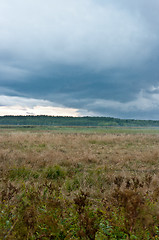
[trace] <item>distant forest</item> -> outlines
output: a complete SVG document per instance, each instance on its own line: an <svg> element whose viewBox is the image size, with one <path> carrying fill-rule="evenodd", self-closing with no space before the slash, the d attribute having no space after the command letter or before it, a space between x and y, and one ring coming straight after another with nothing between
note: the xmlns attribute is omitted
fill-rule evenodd
<svg viewBox="0 0 159 240"><path fill-rule="evenodd" d="M56 116L58 117L52 116L48 116L43 115L39 116L0 116L0 125L6 125L35 126L88 126L93 127L99 126L103 127L110 126L123 126L142 127L159 127L159 121L149 120L140 120L126 119L122 119L107 117L66 117Z"/></svg>

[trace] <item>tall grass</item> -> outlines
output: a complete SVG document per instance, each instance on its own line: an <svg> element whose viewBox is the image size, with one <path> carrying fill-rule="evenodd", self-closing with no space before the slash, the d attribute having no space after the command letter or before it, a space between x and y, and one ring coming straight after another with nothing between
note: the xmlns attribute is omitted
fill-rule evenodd
<svg viewBox="0 0 159 240"><path fill-rule="evenodd" d="M159 135L127 134L122 134L117 133L109 134L75 134L53 133L52 131L42 132L33 132L3 131L0 135L0 239L102 239L159 239L159 164Z"/></svg>

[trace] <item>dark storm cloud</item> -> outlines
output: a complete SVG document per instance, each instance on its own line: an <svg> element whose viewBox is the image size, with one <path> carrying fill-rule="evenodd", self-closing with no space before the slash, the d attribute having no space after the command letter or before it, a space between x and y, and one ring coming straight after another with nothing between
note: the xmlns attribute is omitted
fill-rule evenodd
<svg viewBox="0 0 159 240"><path fill-rule="evenodd" d="M80 113L93 113L97 115L112 115L118 117L134 117L151 118L157 118L158 104L155 102L159 99L154 95L159 83L159 72L158 68L159 60L159 15L158 17L159 4L157 0L148 1L148 0L129 1L123 0L118 1L110 0L105 1L99 0L82 0L76 1L70 0L66 1L44 0L25 1L15 0L1 0L0 5L0 94L3 95L40 99L59 104L68 107L78 108ZM149 90L154 87L153 91ZM29 100L28 105L31 104Z"/></svg>

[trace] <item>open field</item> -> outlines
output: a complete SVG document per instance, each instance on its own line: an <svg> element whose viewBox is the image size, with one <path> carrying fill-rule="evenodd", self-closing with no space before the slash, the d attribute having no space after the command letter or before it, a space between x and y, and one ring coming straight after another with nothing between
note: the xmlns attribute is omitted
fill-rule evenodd
<svg viewBox="0 0 159 240"><path fill-rule="evenodd" d="M0 125L0 130L2 134L2 132L13 131L27 131L36 132L47 131L55 133L71 133L98 134L98 133L101 134L116 133L116 134L120 133L129 134L159 134L159 127L97 127L77 126L46 126L20 125L22 126L16 125Z"/></svg>
<svg viewBox="0 0 159 240"><path fill-rule="evenodd" d="M0 239L95 239L99 240L110 239L159 239L159 130L154 128L150 129L134 128L76 128L45 127L41 128L7 128L0 128L0 135Z"/></svg>

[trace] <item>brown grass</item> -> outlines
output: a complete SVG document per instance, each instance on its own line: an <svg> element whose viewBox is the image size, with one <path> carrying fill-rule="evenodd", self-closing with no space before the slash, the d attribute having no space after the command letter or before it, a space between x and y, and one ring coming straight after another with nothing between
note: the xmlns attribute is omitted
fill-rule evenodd
<svg viewBox="0 0 159 240"><path fill-rule="evenodd" d="M11 132L9 133L0 135L0 167L2 174L7 173L10 169L18 167L24 167L35 170L55 165L57 164L63 166L70 167L80 164L84 167L85 170L89 168L94 170L94 165L96 170L105 169L107 170L107 175L113 176L116 175L121 174L126 177L137 176L141 177L146 173L153 173L153 178L158 178L159 156L159 135L143 135L139 134L137 135L111 134L103 135L73 134L54 134L50 132L45 133L19 132Z"/></svg>
<svg viewBox="0 0 159 240"><path fill-rule="evenodd" d="M143 222L145 228L149 227L154 223L153 218L155 213L155 219L159 219L159 210L157 205L159 198L159 135L146 135L138 134L134 135L124 134L61 134L49 132L3 132L0 136L0 173L1 201L15 201L14 197L16 193L21 191L23 182L27 186L33 186L38 188L38 195L40 196L44 190L44 185L48 189L56 189L62 193L65 199L71 201L73 198L76 204L79 200L74 196L82 188L83 194L87 192L94 206L101 206L103 202L103 212L106 208L115 212L114 207L119 205L126 213L121 212L116 214L120 215L124 214L129 221L124 223L124 230L128 235L136 229L136 224ZM36 214L37 209L32 205L28 210L24 218L28 225L33 223L34 217L29 218L29 214ZM146 209L146 198L155 203L150 214ZM112 218L107 211L108 218ZM139 207L142 211L138 212Z"/></svg>

